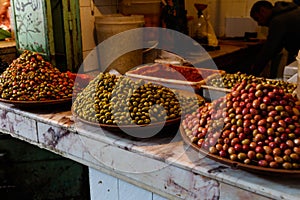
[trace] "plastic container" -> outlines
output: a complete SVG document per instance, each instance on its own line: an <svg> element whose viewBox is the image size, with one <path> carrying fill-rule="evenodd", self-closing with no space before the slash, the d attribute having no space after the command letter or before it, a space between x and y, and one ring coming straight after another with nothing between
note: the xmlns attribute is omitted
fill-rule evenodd
<svg viewBox="0 0 300 200"><path fill-rule="evenodd" d="M299 62L295 61L293 62L288 65L284 67L283 78L284 81L286 81L294 75L297 74L298 70L298 63Z"/></svg>
<svg viewBox="0 0 300 200"><path fill-rule="evenodd" d="M133 70L128 71L125 75L130 78L134 80L138 80L140 79L157 84L159 84L169 88L177 89L182 90L193 90L197 93L205 83L204 80L207 77L213 74L222 74L226 72L220 70L216 70L201 68L188 67L184 66L179 66L167 64L153 63L155 64L147 64L140 66Z"/></svg>
<svg viewBox="0 0 300 200"><path fill-rule="evenodd" d="M97 44L102 42L112 36L125 31L132 29L139 28L144 26L144 15L136 15L126 16L119 14L113 14L111 15L106 15L100 16L95 18L95 27L97 34L96 40ZM115 60L113 62L105 71L110 71L112 68L123 74L130 69L134 67L142 64L142 50L135 50L125 54L121 56ZM118 48L122 47L121 43L128 44L137 44L139 41L142 45L142 40L143 34L139 35L133 35L130 37L120 38L120 42L116 45L109 48ZM100 64L101 62L101 56L100 58Z"/></svg>

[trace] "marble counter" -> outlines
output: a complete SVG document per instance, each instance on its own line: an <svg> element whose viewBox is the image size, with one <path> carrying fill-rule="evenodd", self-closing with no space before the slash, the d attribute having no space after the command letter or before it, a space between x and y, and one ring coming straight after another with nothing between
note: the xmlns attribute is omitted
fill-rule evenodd
<svg viewBox="0 0 300 200"><path fill-rule="evenodd" d="M37 109L27 108L18 108L8 104L0 103L0 132L12 135L12 136L76 161L108 175L127 182L145 190L157 194L166 199L277 199L284 199L288 200L299 199L300 193L300 186L298 177L273 176L259 175L232 168L214 161L200 154L184 143L181 139L180 133L176 131L166 131L164 135L146 139L134 139L124 134L114 133L82 123L72 116L69 106L51 107Z"/></svg>

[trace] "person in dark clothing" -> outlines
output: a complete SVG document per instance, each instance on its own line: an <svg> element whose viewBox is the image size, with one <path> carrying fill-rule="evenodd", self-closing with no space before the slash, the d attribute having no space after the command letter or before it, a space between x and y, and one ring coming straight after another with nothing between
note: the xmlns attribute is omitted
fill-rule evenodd
<svg viewBox="0 0 300 200"><path fill-rule="evenodd" d="M187 21L186 10L183 9L178 0L167 0L167 5L166 5L162 8L162 12L161 16L162 20L162 27L174 30L181 32L185 34L188 34Z"/></svg>
<svg viewBox="0 0 300 200"><path fill-rule="evenodd" d="M293 2L299 6L300 6L300 0L293 0Z"/></svg>
<svg viewBox="0 0 300 200"><path fill-rule="evenodd" d="M286 49L289 57L288 62L294 61L297 55L300 48L300 7L294 3L290 2L284 2L280 1L275 3L275 5L267 1L257 1L252 7L250 12L250 16L261 26L265 26L269 28L267 38L265 43L262 49L254 63L251 68L251 73L257 76L261 74L261 73L267 65L269 61L273 59L277 55L284 49ZM271 77L267 78L276 78L277 72L278 69L271 69Z"/></svg>

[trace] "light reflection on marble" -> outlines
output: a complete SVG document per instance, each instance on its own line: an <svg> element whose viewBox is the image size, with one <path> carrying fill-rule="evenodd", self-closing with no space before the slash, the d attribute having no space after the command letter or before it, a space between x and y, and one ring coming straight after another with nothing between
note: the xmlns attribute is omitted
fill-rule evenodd
<svg viewBox="0 0 300 200"><path fill-rule="evenodd" d="M4 132L9 132L14 136L22 137L27 141L32 141L33 144L38 143L46 148L64 156L68 155L72 155L78 162L83 161L99 170L103 169L107 170L113 175L120 175L142 185L149 190L176 196L182 199L223 199L231 199L234 197L238 199L246 196L255 199L265 199L269 198L280 199L297 199L300 195L300 186L298 178L293 178L263 176L240 170L233 169L230 167L214 161L200 154L184 143L178 134L174 138L174 134L160 138L142 139L134 139L129 137L124 134L114 133L95 127L78 122L74 123L75 120L70 111L48 110L32 110L16 108L8 104L0 103L0 129Z"/></svg>

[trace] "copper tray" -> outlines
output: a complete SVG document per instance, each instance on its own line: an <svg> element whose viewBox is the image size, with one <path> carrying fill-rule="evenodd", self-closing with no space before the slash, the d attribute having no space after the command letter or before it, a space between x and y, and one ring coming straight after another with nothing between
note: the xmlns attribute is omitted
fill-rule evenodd
<svg viewBox="0 0 300 200"><path fill-rule="evenodd" d="M135 125L113 125L98 123L89 121L81 118L74 112L73 108L73 106L71 110L75 120L79 120L78 121L95 127L99 127L113 132L123 132L127 130L131 132L134 131L138 131L142 130L143 132L149 130L160 127L162 127L162 130L168 128L170 128L179 127L179 126L181 119L180 117L175 119L169 120L168 120L165 122L158 122L149 124ZM143 129L140 128L143 127Z"/></svg>
<svg viewBox="0 0 300 200"><path fill-rule="evenodd" d="M195 150L204 155L214 160L227 165L231 166L232 168L239 169L263 175L278 175L291 176L291 177L295 176L299 177L300 173L300 170L295 170L291 169L291 170L280 169L266 168L258 166L253 165L249 165L238 162L212 154L201 148L197 145L191 142L187 135L186 134L182 126L180 124L180 131L183 141L190 146Z"/></svg>
<svg viewBox="0 0 300 200"><path fill-rule="evenodd" d="M72 103L72 98L68 98L56 100L52 100L38 101L26 101L8 100L0 98L0 102L11 104L16 105L14 106L24 107L45 106L54 105L58 105Z"/></svg>

